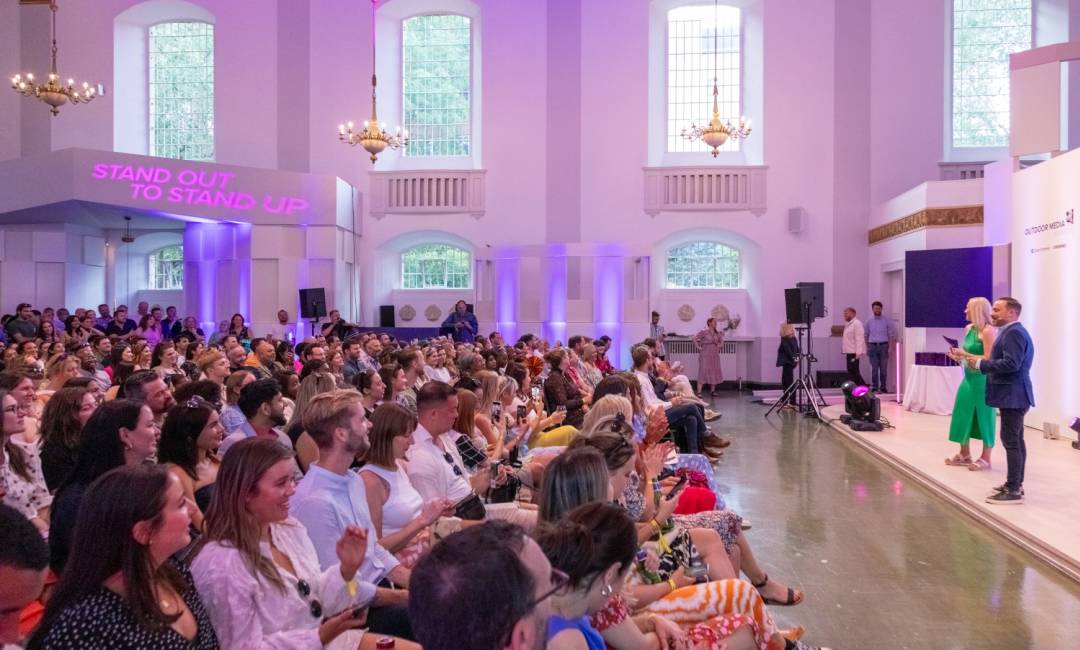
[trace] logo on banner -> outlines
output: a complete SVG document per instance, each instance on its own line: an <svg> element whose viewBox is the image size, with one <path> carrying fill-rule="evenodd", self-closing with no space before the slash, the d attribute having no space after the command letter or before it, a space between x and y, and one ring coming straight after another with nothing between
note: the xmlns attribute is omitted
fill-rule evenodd
<svg viewBox="0 0 1080 650"><path fill-rule="evenodd" d="M1074 223L1075 215L1074 209L1065 210L1064 218L1037 225L1024 230L1025 236L1030 236L1067 227Z"/></svg>

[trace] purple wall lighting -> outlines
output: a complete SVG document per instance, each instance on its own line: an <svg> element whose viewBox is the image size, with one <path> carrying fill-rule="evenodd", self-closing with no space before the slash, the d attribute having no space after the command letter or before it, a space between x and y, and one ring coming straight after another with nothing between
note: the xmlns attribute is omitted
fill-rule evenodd
<svg viewBox="0 0 1080 650"><path fill-rule="evenodd" d="M495 304L496 328L508 342L515 341L518 335L516 318L518 312L519 272L519 263L517 259L503 259L494 261L495 271Z"/></svg>
<svg viewBox="0 0 1080 650"><path fill-rule="evenodd" d="M544 324L542 336L552 342L559 341L566 342L567 319L566 314L567 288L567 270L565 257L552 257L545 260L546 308L546 320Z"/></svg>
<svg viewBox="0 0 1080 650"><path fill-rule="evenodd" d="M623 317L624 279L624 258L620 256L594 258L594 297L596 329L595 336L607 335L612 338L612 350L618 355L614 357L612 352L607 353L609 360L618 365L626 366L628 352L621 349L621 334Z"/></svg>

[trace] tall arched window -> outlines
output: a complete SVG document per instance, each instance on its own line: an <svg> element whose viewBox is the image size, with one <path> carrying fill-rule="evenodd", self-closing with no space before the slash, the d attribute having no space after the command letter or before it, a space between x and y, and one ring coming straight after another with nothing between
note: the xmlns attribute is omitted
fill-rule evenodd
<svg viewBox="0 0 1080 650"><path fill-rule="evenodd" d="M189 160L213 161L214 154L214 25L203 22L169 22L153 25L148 29L149 123L149 155Z"/></svg>
<svg viewBox="0 0 1080 650"><path fill-rule="evenodd" d="M471 18L461 15L443 14L411 16L402 21L402 103L404 127L408 129L410 140L404 151L406 156L469 156L471 149L472 48Z"/></svg>
<svg viewBox="0 0 1080 650"><path fill-rule="evenodd" d="M702 152L710 150L702 141L693 142L681 137L681 132L693 123L701 124L711 118L714 69L715 65L721 119L737 123L742 112L742 11L734 6L708 4L677 7L668 11L666 43L667 53L667 152ZM721 151L739 151L739 140L729 139Z"/></svg>
<svg viewBox="0 0 1080 650"><path fill-rule="evenodd" d="M469 251L447 244L424 244L408 249L402 253L402 289L467 289L471 287L471 257Z"/></svg>
<svg viewBox="0 0 1080 650"><path fill-rule="evenodd" d="M717 242L700 241L681 245L668 250L666 262L666 288L739 288L741 280L740 267L740 252L736 249Z"/></svg>
<svg viewBox="0 0 1080 650"><path fill-rule="evenodd" d="M160 248L150 253L149 257L148 280L148 289L157 290L174 290L183 288L183 245L172 245Z"/></svg>
<svg viewBox="0 0 1080 650"><path fill-rule="evenodd" d="M1032 48L1032 0L953 0L952 23L952 147L957 148L973 148L1004 147L1008 145L1010 114L1010 89L1009 54Z"/></svg>

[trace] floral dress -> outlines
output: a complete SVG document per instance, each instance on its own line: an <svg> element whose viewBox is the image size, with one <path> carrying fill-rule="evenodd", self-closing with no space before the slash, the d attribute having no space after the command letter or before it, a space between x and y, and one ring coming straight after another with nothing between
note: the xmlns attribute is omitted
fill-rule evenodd
<svg viewBox="0 0 1080 650"><path fill-rule="evenodd" d="M694 338L694 342L699 346L698 388L706 385L715 386L723 382L720 356L723 339L723 333L706 328L697 333Z"/></svg>
<svg viewBox="0 0 1080 650"><path fill-rule="evenodd" d="M672 519L677 528L688 531L693 528L703 528L715 530L721 538L726 552L730 555L737 544L737 539L741 531L742 517L732 510L726 509L706 511L687 515L672 514ZM635 471L629 475L626 489L624 491L622 501L625 509L632 520L639 521L644 514L644 496L640 488L641 482L639 475Z"/></svg>

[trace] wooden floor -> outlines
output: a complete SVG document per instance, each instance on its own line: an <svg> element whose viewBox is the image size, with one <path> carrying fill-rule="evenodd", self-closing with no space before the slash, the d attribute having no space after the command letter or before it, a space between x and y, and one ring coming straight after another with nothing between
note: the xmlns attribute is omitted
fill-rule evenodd
<svg viewBox="0 0 1080 650"><path fill-rule="evenodd" d="M994 486L1004 483L1006 472L1005 453L999 438L992 454L992 470L973 472L961 467L947 466L943 461L958 451L958 446L948 441L949 417L907 411L894 402L882 402L882 414L894 426L882 432L857 432L842 424L838 418L843 412L843 405L831 405L823 409L823 414L833 429L928 487L965 512L1046 561L1073 579L1080 582L1080 451L1074 450L1068 440L1046 440L1040 431L1028 428L1025 437L1028 454L1025 473L1025 504L1013 506L989 505L984 500ZM972 456L980 452L980 442L972 443Z"/></svg>

